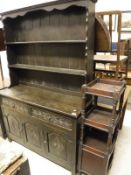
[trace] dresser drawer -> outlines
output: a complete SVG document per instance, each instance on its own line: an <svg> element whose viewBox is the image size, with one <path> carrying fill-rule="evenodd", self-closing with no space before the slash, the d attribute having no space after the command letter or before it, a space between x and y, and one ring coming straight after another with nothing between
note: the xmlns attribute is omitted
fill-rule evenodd
<svg viewBox="0 0 131 175"><path fill-rule="evenodd" d="M70 117L63 114L57 113L58 112L53 112L49 110L41 108L31 105L26 104L15 100L13 100L9 98L2 98L1 107L3 115L6 115L13 112L15 113L19 113L19 118L21 113L23 117L24 116L28 116L28 118L33 119L39 122L41 122L45 125L48 125L48 127L54 127L58 129L59 127L59 129L73 134L74 129L75 131L76 120L71 118Z"/></svg>
<svg viewBox="0 0 131 175"><path fill-rule="evenodd" d="M50 125L62 128L66 130L71 132L72 130L73 132L73 128L74 124L72 119L71 121L71 118L68 117L61 114L59 114L55 112L50 111L45 109L42 109L34 107L31 110L31 115L32 117L40 120Z"/></svg>
<svg viewBox="0 0 131 175"><path fill-rule="evenodd" d="M11 110L17 112L19 112L23 114L28 114L29 116L30 112L31 109L29 105L22 103L18 101L13 100L8 98L2 98L2 104L1 102L2 106L1 104L2 110L3 111L5 107L6 109L6 111Z"/></svg>

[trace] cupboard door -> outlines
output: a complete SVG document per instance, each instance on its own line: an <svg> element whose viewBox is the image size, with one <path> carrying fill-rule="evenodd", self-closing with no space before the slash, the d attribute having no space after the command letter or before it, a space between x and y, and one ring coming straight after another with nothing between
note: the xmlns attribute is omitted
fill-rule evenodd
<svg viewBox="0 0 131 175"><path fill-rule="evenodd" d="M60 133L56 133L52 131L53 132L50 132L46 135L48 135L48 151L49 155L50 155L55 158L63 161L68 163L68 165L70 161L71 163L71 157L72 153L71 151L72 147L72 143L69 139L64 136L59 134Z"/></svg>
<svg viewBox="0 0 131 175"><path fill-rule="evenodd" d="M31 123L27 122L24 124L24 128L26 133L26 141L31 144L36 146L37 147L41 148L39 147L41 147L40 132L38 127Z"/></svg>
<svg viewBox="0 0 131 175"><path fill-rule="evenodd" d="M15 112L11 110L8 108L2 108L3 113L3 117L6 130L7 134L9 138L19 142L24 142L24 137L23 126L22 122L23 124L23 117L24 117L21 113L17 112Z"/></svg>
<svg viewBox="0 0 131 175"><path fill-rule="evenodd" d="M9 126L9 130L10 132L11 133L16 136L19 137L21 137L22 126L21 123L17 117L13 115L9 114L7 117L8 122Z"/></svg>
<svg viewBox="0 0 131 175"><path fill-rule="evenodd" d="M45 129L43 125L41 125L37 120L31 119L30 121L30 117L27 117L25 121L24 122L23 127L24 125L25 138L25 142L27 146L28 147L35 151L35 152L39 153L43 152L42 153L46 152L47 148L47 138L45 133Z"/></svg>

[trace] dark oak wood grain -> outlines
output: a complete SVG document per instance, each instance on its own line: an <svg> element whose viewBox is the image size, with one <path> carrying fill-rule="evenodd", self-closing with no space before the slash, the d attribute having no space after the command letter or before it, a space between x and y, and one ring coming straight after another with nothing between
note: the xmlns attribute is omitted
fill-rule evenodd
<svg viewBox="0 0 131 175"><path fill-rule="evenodd" d="M8 12L2 13L2 18L4 23L6 44L11 84L9 88L0 91L0 100L2 115L8 138L14 140L39 154L69 170L75 175L77 171L78 150L78 144L77 146L79 131L79 123L81 104L81 88L82 84L90 82L93 78L93 66L94 44L94 37L95 3L97 1L89 0L57 0L57 1L46 3Z"/></svg>

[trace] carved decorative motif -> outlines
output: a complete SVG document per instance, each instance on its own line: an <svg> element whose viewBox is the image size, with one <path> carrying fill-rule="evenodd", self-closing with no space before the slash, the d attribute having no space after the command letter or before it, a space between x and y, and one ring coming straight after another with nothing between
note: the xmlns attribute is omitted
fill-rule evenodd
<svg viewBox="0 0 131 175"><path fill-rule="evenodd" d="M71 120L65 117L62 117L62 116L55 113L50 112L45 110L33 109L32 110L32 114L33 116L37 116L37 120L38 118L51 124L56 125L68 130L72 130L73 125Z"/></svg>

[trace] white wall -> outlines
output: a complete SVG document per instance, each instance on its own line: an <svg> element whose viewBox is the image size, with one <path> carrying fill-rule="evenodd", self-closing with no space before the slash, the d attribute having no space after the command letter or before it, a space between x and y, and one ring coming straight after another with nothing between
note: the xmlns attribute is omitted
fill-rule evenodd
<svg viewBox="0 0 131 175"><path fill-rule="evenodd" d="M0 12L9 11L10 10L17 9L23 7L27 7L28 6L42 3L47 2L56 1L54 0L0 0Z"/></svg>
<svg viewBox="0 0 131 175"><path fill-rule="evenodd" d="M96 4L96 11L101 11L116 10L123 10L121 11L126 10L131 10L131 1L129 0L98 0L98 2Z"/></svg>
<svg viewBox="0 0 131 175"><path fill-rule="evenodd" d="M131 10L131 1L129 0L98 0L98 2L96 4L96 11L115 10ZM0 12L2 12L14 9L28 6L41 3L52 1L56 1L54 0L0 0Z"/></svg>

